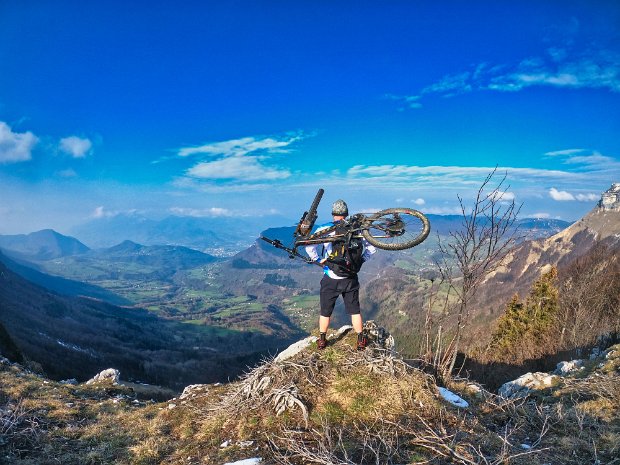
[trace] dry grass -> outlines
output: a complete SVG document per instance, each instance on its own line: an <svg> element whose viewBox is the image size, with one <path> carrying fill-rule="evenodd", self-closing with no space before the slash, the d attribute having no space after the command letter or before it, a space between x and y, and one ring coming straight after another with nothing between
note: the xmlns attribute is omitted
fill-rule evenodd
<svg viewBox="0 0 620 465"><path fill-rule="evenodd" d="M266 361L237 382L219 386L213 385L197 396L160 403L139 402L127 387L106 385L63 386L26 372L18 366L0 365L0 459L17 464L218 464L260 455L266 463L303 464L378 464L399 463L537 465L560 462L568 465L590 463L612 464L620 452L620 395L618 360L614 356L591 365L592 373L565 379L561 385L526 399L507 401L485 391L474 393L465 379L448 386L471 403L469 409L460 410L440 400L433 379L402 362L397 356L377 348L361 352L354 351L355 335L346 335L322 352L311 347L286 362Z"/></svg>

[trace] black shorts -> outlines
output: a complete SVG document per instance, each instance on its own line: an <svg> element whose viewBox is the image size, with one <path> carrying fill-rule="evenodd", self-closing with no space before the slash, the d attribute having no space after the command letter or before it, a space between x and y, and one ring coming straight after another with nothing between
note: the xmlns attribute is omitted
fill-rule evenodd
<svg viewBox="0 0 620 465"><path fill-rule="evenodd" d="M344 302L346 311L352 315L360 313L359 294L359 282L357 276L352 278L334 279L326 275L324 275L321 281L320 296L320 304L321 308L320 315L326 317L331 317L338 296L342 295Z"/></svg>

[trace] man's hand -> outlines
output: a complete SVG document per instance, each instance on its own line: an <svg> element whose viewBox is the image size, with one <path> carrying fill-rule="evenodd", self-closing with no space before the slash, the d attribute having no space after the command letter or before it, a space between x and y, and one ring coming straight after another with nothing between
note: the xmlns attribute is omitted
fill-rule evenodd
<svg viewBox="0 0 620 465"><path fill-rule="evenodd" d="M322 265L326 263L327 262L327 258L324 258L318 262Z"/></svg>

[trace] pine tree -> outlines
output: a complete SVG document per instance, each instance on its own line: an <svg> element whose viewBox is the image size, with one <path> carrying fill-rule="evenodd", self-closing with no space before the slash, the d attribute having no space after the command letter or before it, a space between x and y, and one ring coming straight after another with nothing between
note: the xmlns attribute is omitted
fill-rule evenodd
<svg viewBox="0 0 620 465"><path fill-rule="evenodd" d="M549 271L543 274L532 286L525 303L521 302L516 294L507 305L505 314L500 317L488 348L495 353L493 358L505 361L516 362L521 362L527 358L537 357L554 349L552 333L558 309L557 269L553 266Z"/></svg>

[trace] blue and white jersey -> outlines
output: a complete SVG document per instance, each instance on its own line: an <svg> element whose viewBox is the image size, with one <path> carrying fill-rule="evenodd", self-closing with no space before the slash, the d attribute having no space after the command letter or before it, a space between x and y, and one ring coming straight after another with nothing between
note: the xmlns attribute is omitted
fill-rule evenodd
<svg viewBox="0 0 620 465"><path fill-rule="evenodd" d="M332 252L332 242L327 242L322 244L315 244L306 246L305 250L308 256L314 261L320 261L329 257ZM362 239L364 249L362 257L366 261L376 252L376 248L367 242L366 239ZM326 265L323 268L325 274L333 279L344 279L344 277L338 276ZM325 229L329 228L335 225L333 221L317 228L314 232L314 234L318 233ZM332 236L335 235L335 230L328 235ZM320 246L322 249L322 255L318 251Z"/></svg>

